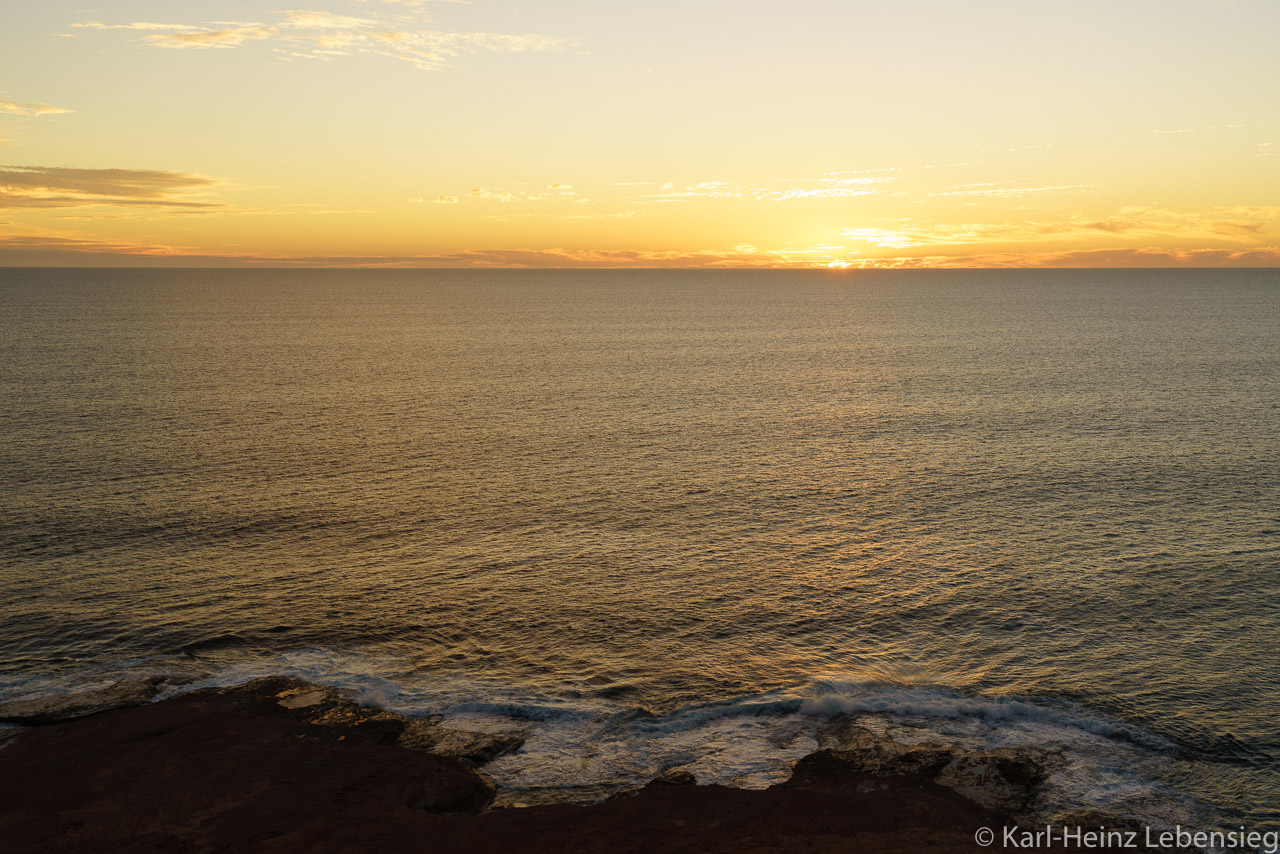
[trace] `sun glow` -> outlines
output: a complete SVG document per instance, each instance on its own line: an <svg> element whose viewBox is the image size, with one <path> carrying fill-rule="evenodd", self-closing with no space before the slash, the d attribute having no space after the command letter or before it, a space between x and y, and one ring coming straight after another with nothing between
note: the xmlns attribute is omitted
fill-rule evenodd
<svg viewBox="0 0 1280 854"><path fill-rule="evenodd" d="M841 230L841 236L852 240L865 242L881 247L897 249L908 248L920 245L921 244L900 233L878 228L856 228Z"/></svg>

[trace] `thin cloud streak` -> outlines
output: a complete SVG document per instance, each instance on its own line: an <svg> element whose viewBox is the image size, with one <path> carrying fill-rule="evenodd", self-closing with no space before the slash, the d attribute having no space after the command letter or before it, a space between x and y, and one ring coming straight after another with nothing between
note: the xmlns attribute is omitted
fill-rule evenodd
<svg viewBox="0 0 1280 854"><path fill-rule="evenodd" d="M1280 219L1280 207L1230 207L1198 212L1176 211L1154 208L1124 208L1112 216L1101 218L1078 217L1058 222L1025 221L1021 222L942 224L908 222L881 228L846 228L839 233L846 238L885 248L901 249L922 246L964 246L978 244L1085 240L1095 242L1098 238L1137 239L1156 238L1237 243L1256 243L1273 220Z"/></svg>
<svg viewBox="0 0 1280 854"><path fill-rule="evenodd" d="M789 264L779 255L763 252L705 250L658 252L631 250L505 249L473 250L439 254L290 256L246 253L240 254L215 254L184 246L139 243L43 233L31 234L0 234L0 260L23 253L59 254L71 259L126 262L130 259L175 262L171 266L214 264L235 266L342 267L384 268L389 267L570 268L764 268L784 266L814 266Z"/></svg>
<svg viewBox="0 0 1280 854"><path fill-rule="evenodd" d="M51 106L35 102L19 103L0 99L0 113L27 116L38 116L69 113L74 112L69 109Z"/></svg>
<svg viewBox="0 0 1280 854"><path fill-rule="evenodd" d="M1155 247L1075 250L1058 252L1000 253L961 255L904 256L872 259L853 259L842 265L857 269L1089 268L1150 268L1154 267L1185 268L1273 267L1280 266L1280 246L1268 246L1245 250L1203 249L1178 250Z"/></svg>
<svg viewBox="0 0 1280 854"><path fill-rule="evenodd" d="M786 201L798 199L843 198L871 195L882 191L874 186L897 179L893 176L868 176L849 178L830 175L818 178L802 178L773 182L774 186L758 186L754 187L721 181L710 181L678 188L671 184L664 184L658 192L646 194L639 198L645 201L682 201L700 199L748 199L756 201ZM777 186L787 184L800 186Z"/></svg>
<svg viewBox="0 0 1280 854"><path fill-rule="evenodd" d="M17 259L19 263L37 256L41 262L120 263L145 260L170 266L347 267L368 268L517 268L580 269L664 268L715 269L896 269L1113 267L1280 267L1280 247L1272 245L1241 249L1171 249L1156 247L1019 252L996 252L949 255L914 255L874 258L837 257L841 247L823 246L806 249L760 249L746 243L727 250L670 251L666 252L617 249L495 249L401 255L279 255L244 253L215 254L185 246L151 244L44 233L28 234L0 234L0 261Z"/></svg>
<svg viewBox="0 0 1280 854"><path fill-rule="evenodd" d="M393 22L374 17L358 17L313 10L285 10L281 19L271 24L215 22L193 25L151 22L108 24L94 21L72 24L77 27L104 30L132 30L148 32L140 41L148 46L176 49L236 48L253 41L270 41L278 43L277 52L283 57L327 60L357 54L378 55L407 62L419 69L433 71L453 67L454 61L464 55L484 52L501 53L560 50L575 46L571 40L538 34L517 34L482 32L453 32L430 29L397 29Z"/></svg>
<svg viewBox="0 0 1280 854"><path fill-rule="evenodd" d="M927 195L935 197L962 196L991 196L1005 198L1036 194L1067 192L1073 192L1093 188L1093 185L1077 185L1073 184L1029 187L1002 187L987 185L975 185L968 187L955 187L945 191L929 193Z"/></svg>
<svg viewBox="0 0 1280 854"><path fill-rule="evenodd" d="M217 203L181 198L182 194L205 190L217 185L219 181L200 175L154 170L104 169L83 169L59 167L0 166L0 208L51 208L96 205L143 206L196 209L208 209L225 207Z"/></svg>
<svg viewBox="0 0 1280 854"><path fill-rule="evenodd" d="M731 199L764 202L779 202L806 199L825 199L857 197L884 192L875 185L900 179L895 176L840 177L851 173L829 173L823 177L782 179L762 186L754 186L718 180L678 186L673 182L644 181L610 182L611 187L656 187L657 191L626 197L629 204L677 203L693 200L712 200ZM473 188L465 195L474 201L495 201L507 203L521 201L548 201L572 199L580 203L586 202L569 184L550 184L543 193L530 193L520 189Z"/></svg>

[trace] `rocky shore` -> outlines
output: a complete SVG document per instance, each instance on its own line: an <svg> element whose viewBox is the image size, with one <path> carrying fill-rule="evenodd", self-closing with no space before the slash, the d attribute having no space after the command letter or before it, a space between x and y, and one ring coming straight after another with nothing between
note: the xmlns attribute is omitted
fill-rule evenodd
<svg viewBox="0 0 1280 854"><path fill-rule="evenodd" d="M92 692L0 705L0 720L23 727L0 731L0 837L7 852L214 852L417 852L953 852L1001 849L1000 828L1035 821L1030 811L1053 755L1030 749L959 752L946 746L904 744L837 717L819 732L820 749L797 764L790 781L761 792L697 785L691 774L674 769L644 788L592 806L552 805L493 810L494 788L475 768L523 743L518 736L469 732L358 705L334 689L278 676L229 688L194 690L151 703L164 686L161 679L134 680ZM996 844L984 849L974 841L976 830L994 828Z"/></svg>

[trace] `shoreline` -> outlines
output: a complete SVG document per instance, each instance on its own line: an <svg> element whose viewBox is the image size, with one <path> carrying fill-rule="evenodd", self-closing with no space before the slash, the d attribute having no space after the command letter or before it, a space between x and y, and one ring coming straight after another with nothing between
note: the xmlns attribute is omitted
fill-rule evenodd
<svg viewBox="0 0 1280 854"><path fill-rule="evenodd" d="M690 773L675 768L641 788L592 805L548 804L515 809L492 807L496 789L475 768L522 745L519 736L450 730L435 719L420 719L357 705L336 689L286 677L267 677L233 687L197 689L150 703L161 684L142 681L103 698L97 710L84 699L61 711L10 704L0 709L0 720L31 723L0 742L0 834L18 850L77 851L255 850L260 851L559 851L857 851L880 852L988 850L973 841L976 830L1028 824L1028 811L1052 757L1026 748L962 752L935 745L903 745L838 716L825 729L821 748L798 761L789 780L762 791L698 784ZM1110 817L1080 815L1077 824L1094 825Z"/></svg>

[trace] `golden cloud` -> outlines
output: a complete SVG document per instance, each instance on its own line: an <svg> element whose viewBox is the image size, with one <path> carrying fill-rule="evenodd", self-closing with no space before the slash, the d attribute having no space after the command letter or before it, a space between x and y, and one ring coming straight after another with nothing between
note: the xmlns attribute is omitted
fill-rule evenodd
<svg viewBox="0 0 1280 854"><path fill-rule="evenodd" d="M1057 252L993 253L962 255L903 256L890 258L860 259L848 262L848 266L866 269L1039 268L1208 268L1271 267L1280 266L1280 247L1269 246L1243 250L1207 249L1176 250L1153 247L1079 250Z"/></svg>
<svg viewBox="0 0 1280 854"><path fill-rule="evenodd" d="M843 237L881 247L899 249L920 246L959 246L1056 241L1094 241L1106 237L1129 240L1175 239L1181 242L1222 242L1246 244L1259 242L1271 221L1280 218L1280 208L1260 207L1212 208L1202 212L1147 208L1125 208L1110 216L1102 218L1075 217L1064 221L1018 221L1006 223L974 223L942 224L905 221L886 227L847 228L840 232Z"/></svg>
<svg viewBox="0 0 1280 854"><path fill-rule="evenodd" d="M278 34L277 29L252 26L213 30L190 30L172 33L163 33L146 36L143 41L156 46L170 48L206 48L210 47L229 48L238 46L247 41L269 39Z"/></svg>
<svg viewBox="0 0 1280 854"><path fill-rule="evenodd" d="M4 100L0 100L0 113L30 116L37 116L69 113L74 111L65 108L55 107L33 102L25 103L18 103Z"/></svg>
<svg viewBox="0 0 1280 854"><path fill-rule="evenodd" d="M573 45L569 40L544 35L397 29L375 17L357 17L313 10L285 10L278 21L271 24L218 22L195 25L148 22L117 24L86 22L72 25L90 29L150 31L141 41L151 46L169 48L234 48L250 41L274 41L280 43L279 54L285 57L323 59L360 53L380 55L405 61L423 70L436 70L448 67L463 54L483 52L515 52L557 50Z"/></svg>

